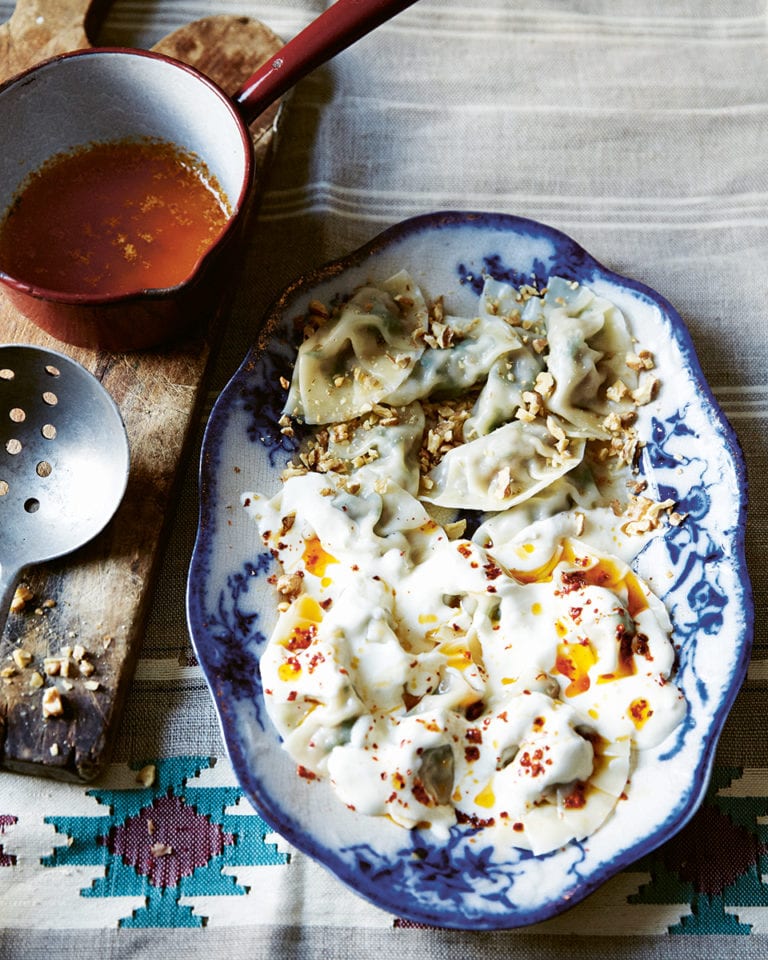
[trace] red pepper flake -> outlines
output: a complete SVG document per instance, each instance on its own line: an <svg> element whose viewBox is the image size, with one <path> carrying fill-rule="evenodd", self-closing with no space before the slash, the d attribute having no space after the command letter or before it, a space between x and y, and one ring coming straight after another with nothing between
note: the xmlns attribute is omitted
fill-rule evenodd
<svg viewBox="0 0 768 960"><path fill-rule="evenodd" d="M585 574L581 571L564 571L561 575L562 590L561 593L566 594L578 590L583 590L586 584Z"/></svg>
<svg viewBox="0 0 768 960"><path fill-rule="evenodd" d="M300 777L308 781L312 781L317 779L317 775L313 772L302 765L297 766L297 772Z"/></svg>
<svg viewBox="0 0 768 960"><path fill-rule="evenodd" d="M644 657L649 660L653 660L649 647L649 639L645 634L637 632L634 637L632 643L632 650L634 654Z"/></svg>
<svg viewBox="0 0 768 960"><path fill-rule="evenodd" d="M308 666L308 672L310 673L314 672L315 669L326 661L326 656L322 652L318 651L312 657Z"/></svg>
<svg viewBox="0 0 768 960"><path fill-rule="evenodd" d="M293 651L307 649L313 641L317 633L317 628L315 624L312 624L307 627L295 627L292 632L291 637L285 646L288 650Z"/></svg>
<svg viewBox="0 0 768 960"><path fill-rule="evenodd" d="M512 829L516 831L517 832L523 832L524 830L524 825L521 821L517 821L512 825Z"/></svg>
<svg viewBox="0 0 768 960"><path fill-rule="evenodd" d="M586 804L586 784L582 782L577 782L568 794L564 797L563 804L566 809L582 809Z"/></svg>
<svg viewBox="0 0 768 960"><path fill-rule="evenodd" d="M477 829L481 829L493 826L495 823L495 818L481 818L473 814L468 814L458 810L456 812L457 822L461 824L468 824Z"/></svg>
<svg viewBox="0 0 768 960"><path fill-rule="evenodd" d="M297 696L297 690L293 690L288 693L287 698L287 702L292 702L296 700Z"/></svg>
<svg viewBox="0 0 768 960"><path fill-rule="evenodd" d="M542 762L544 755L542 748L537 748L532 755L529 751L525 751L521 754L520 761L520 765L529 773L531 777L536 777L544 773L544 766Z"/></svg>
<svg viewBox="0 0 768 960"><path fill-rule="evenodd" d="M468 741L472 743L482 743L482 732L477 728L468 728L465 733L465 736Z"/></svg>
<svg viewBox="0 0 768 960"><path fill-rule="evenodd" d="M503 572L499 566L494 561L488 561L483 567L484 572L487 579L494 580L501 576Z"/></svg>
<svg viewBox="0 0 768 960"><path fill-rule="evenodd" d="M457 547L458 552L465 558L468 559L472 555L472 551L470 546L466 543L462 542Z"/></svg>
<svg viewBox="0 0 768 960"><path fill-rule="evenodd" d="M650 709L648 701L644 698L639 698L630 704L629 711L634 721L639 724L645 721L654 712Z"/></svg>
<svg viewBox="0 0 768 960"><path fill-rule="evenodd" d="M478 760L480 756L480 751L478 747L473 745L466 747L464 752L466 761L470 763L474 762Z"/></svg>
<svg viewBox="0 0 768 960"><path fill-rule="evenodd" d="M533 721L533 725L534 729L540 730L544 727L545 723L545 718L542 716L536 716Z"/></svg>

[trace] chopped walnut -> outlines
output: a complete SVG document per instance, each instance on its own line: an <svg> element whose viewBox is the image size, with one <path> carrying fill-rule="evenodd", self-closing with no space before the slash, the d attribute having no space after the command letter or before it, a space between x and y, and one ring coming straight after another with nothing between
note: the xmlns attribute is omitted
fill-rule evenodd
<svg viewBox="0 0 768 960"><path fill-rule="evenodd" d="M281 434L288 437L293 437L295 433L290 417L284 414L280 418L278 422Z"/></svg>
<svg viewBox="0 0 768 960"><path fill-rule="evenodd" d="M92 662L86 659L82 659L78 664L78 668L81 674L85 677L89 677L94 673L96 668Z"/></svg>
<svg viewBox="0 0 768 960"><path fill-rule="evenodd" d="M445 312L442 298L437 298L430 306L425 326L421 326L415 331L413 336L414 342L423 341L430 349L446 349L454 343L457 337L457 331L445 323Z"/></svg>
<svg viewBox="0 0 768 960"><path fill-rule="evenodd" d="M521 399L528 413L534 417L538 417L544 413L544 406L541 394L535 391L523 391Z"/></svg>
<svg viewBox="0 0 768 960"><path fill-rule="evenodd" d="M632 496L624 512L626 520L621 526L622 531L630 535L642 534L657 529L661 522L662 513L669 512L674 506L674 501L670 499L662 501L655 501L643 496Z"/></svg>
<svg viewBox="0 0 768 960"><path fill-rule="evenodd" d="M615 402L620 402L628 397L630 391L628 386L620 379L607 388L606 395L609 399Z"/></svg>
<svg viewBox="0 0 768 960"><path fill-rule="evenodd" d="M145 787L150 787L155 783L156 775L156 766L152 764L149 764L142 767L138 772L136 778L136 782L141 784Z"/></svg>
<svg viewBox="0 0 768 960"><path fill-rule="evenodd" d="M520 405L515 412L515 418L526 423L533 423L536 419L536 415L534 414L523 405Z"/></svg>
<svg viewBox="0 0 768 960"><path fill-rule="evenodd" d="M533 388L541 397L546 398L553 394L555 387L555 380L552 374L548 371L542 371L537 376Z"/></svg>
<svg viewBox="0 0 768 960"><path fill-rule="evenodd" d="M619 433L622 428L622 422L620 416L616 411L611 411L604 419L602 423L602 427L611 434Z"/></svg>
<svg viewBox="0 0 768 960"><path fill-rule="evenodd" d="M465 534L467 523L466 519L462 519L444 524L444 530L450 541L451 540L461 539Z"/></svg>
<svg viewBox="0 0 768 960"><path fill-rule="evenodd" d="M23 611L27 605L35 596L28 586L24 584L20 584L16 589L10 605L10 613L19 613Z"/></svg>
<svg viewBox="0 0 768 960"><path fill-rule="evenodd" d="M61 665L62 661L61 658L55 657L46 657L43 661L43 669L47 676L58 676L61 671Z"/></svg>
<svg viewBox="0 0 768 960"><path fill-rule="evenodd" d="M556 441L556 446L558 453L563 454L566 452L570 444L569 439L565 431L560 422L551 415L547 417L546 424L548 432Z"/></svg>
<svg viewBox="0 0 768 960"><path fill-rule="evenodd" d="M55 717L63 715L64 707L62 699L58 689L55 687L49 687L44 691L42 699L42 713L44 718Z"/></svg>
<svg viewBox="0 0 768 960"><path fill-rule="evenodd" d="M656 377L650 376L646 376L643 380L638 388L632 392L632 397L634 401L639 407L650 403L657 393L660 382Z"/></svg>
<svg viewBox="0 0 768 960"><path fill-rule="evenodd" d="M652 353L647 350L642 350L637 354L627 354L625 360L627 367L637 372L654 369L655 365L654 359Z"/></svg>
<svg viewBox="0 0 768 960"><path fill-rule="evenodd" d="M16 665L19 669L23 669L27 667L32 660L32 654L24 648L18 648L13 650L12 657Z"/></svg>
<svg viewBox="0 0 768 960"><path fill-rule="evenodd" d="M277 578L276 585L276 589L282 596L289 597L296 597L301 591L303 583L303 572L299 571L289 574L283 574Z"/></svg>

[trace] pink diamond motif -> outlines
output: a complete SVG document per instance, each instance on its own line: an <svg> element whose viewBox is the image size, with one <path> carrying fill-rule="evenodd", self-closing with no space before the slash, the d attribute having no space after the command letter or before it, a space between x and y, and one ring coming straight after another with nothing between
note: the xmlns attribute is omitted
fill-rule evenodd
<svg viewBox="0 0 768 960"><path fill-rule="evenodd" d="M16 864L16 856L12 854L6 854L1 844L0 846L0 867L12 866ZM5 833L6 828L16 823L18 819L14 816L3 813L0 817L0 835Z"/></svg>
<svg viewBox="0 0 768 960"><path fill-rule="evenodd" d="M155 887L175 887L182 877L190 876L197 868L203 867L214 857L220 854L226 846L235 843L235 837L187 804L178 796L169 795L158 798L118 826L111 828L108 835L100 839L114 855L120 856L125 864L131 866Z"/></svg>

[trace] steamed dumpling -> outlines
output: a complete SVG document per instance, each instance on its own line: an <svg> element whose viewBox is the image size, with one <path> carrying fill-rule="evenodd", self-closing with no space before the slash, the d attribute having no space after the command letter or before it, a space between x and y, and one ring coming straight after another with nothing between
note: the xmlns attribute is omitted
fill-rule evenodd
<svg viewBox="0 0 768 960"><path fill-rule="evenodd" d="M403 271L381 284L365 286L357 290L336 316L307 339L300 347L284 412L312 424L330 423L350 419L368 411L394 391L408 376L425 347L415 334L426 324L427 311L423 296L408 274Z"/></svg>
<svg viewBox="0 0 768 960"><path fill-rule="evenodd" d="M537 493L578 465L584 456L584 440L573 440L564 451L558 451L557 442L545 423L513 421L484 436L450 450L427 475L420 495L423 500L439 506L487 511L503 510L523 501Z"/></svg>
<svg viewBox="0 0 768 960"><path fill-rule="evenodd" d="M602 437L607 435L602 423L609 409L604 390L617 381L634 377L626 364L626 358L633 347L623 314L614 304L597 296L586 287L572 285L559 278L552 278L540 308L545 312L548 346L547 367L554 379L554 391L547 401L548 409L569 423L568 433Z"/></svg>

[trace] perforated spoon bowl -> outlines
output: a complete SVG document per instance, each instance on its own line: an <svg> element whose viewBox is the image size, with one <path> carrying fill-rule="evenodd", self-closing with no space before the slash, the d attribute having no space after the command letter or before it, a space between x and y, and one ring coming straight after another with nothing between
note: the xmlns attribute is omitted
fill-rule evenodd
<svg viewBox="0 0 768 960"><path fill-rule="evenodd" d="M116 404L100 382L80 364L57 352L29 345L0 345L0 635L4 628L17 583L26 568L71 552L94 538L110 521L124 494L129 470L129 448L125 428Z"/></svg>

